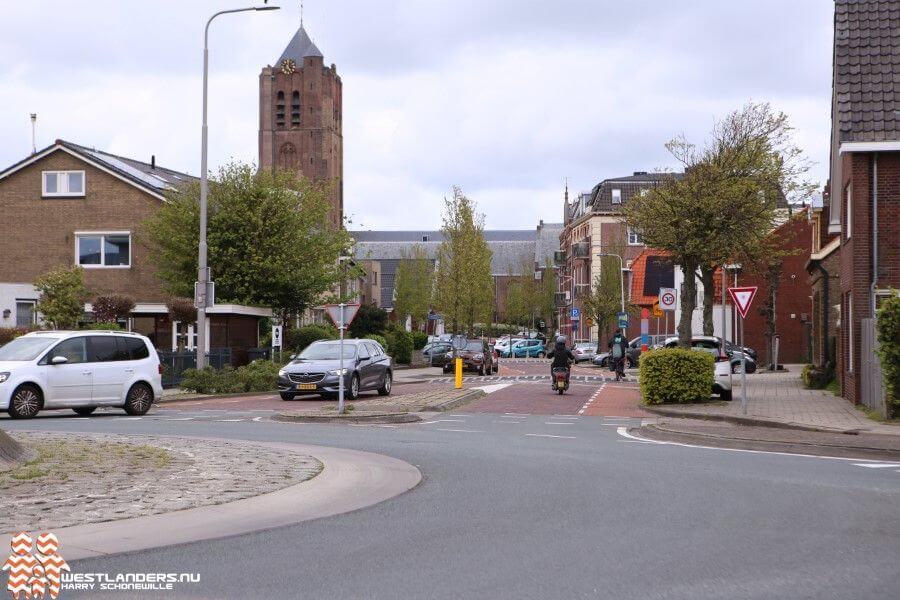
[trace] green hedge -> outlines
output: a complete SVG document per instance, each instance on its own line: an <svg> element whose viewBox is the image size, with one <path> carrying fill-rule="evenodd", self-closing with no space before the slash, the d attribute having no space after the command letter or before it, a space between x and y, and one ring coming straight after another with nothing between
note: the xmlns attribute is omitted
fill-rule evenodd
<svg viewBox="0 0 900 600"><path fill-rule="evenodd" d="M376 334L370 334L366 336L365 335L365 339L369 339L373 340L377 342L387 351L388 345L387 341L384 336Z"/></svg>
<svg viewBox="0 0 900 600"><path fill-rule="evenodd" d="M876 329L878 345L877 354L880 359L888 403L888 409L892 412L888 416L894 416L900 413L900 296L896 295L883 301L877 313Z"/></svg>
<svg viewBox="0 0 900 600"><path fill-rule="evenodd" d="M413 343L413 339L409 332L402 329L398 329L386 335L388 343L388 353L396 363L403 364L410 364L412 359Z"/></svg>
<svg viewBox="0 0 900 600"><path fill-rule="evenodd" d="M714 380L715 361L713 356L706 352L676 348L654 350L642 355L639 366L640 389L643 403L648 405L670 403L685 403L705 401L711 397Z"/></svg>
<svg viewBox="0 0 900 600"><path fill-rule="evenodd" d="M257 360L236 369L229 365L221 369L210 367L201 370L193 369L185 370L180 388L197 393L216 394L221 394L247 392L262 392L273 391L277 389L277 375L280 368L279 364L265 360Z"/></svg>
<svg viewBox="0 0 900 600"><path fill-rule="evenodd" d="M425 332L419 331L412 332L413 348L416 350L422 350L427 343L428 336Z"/></svg>
<svg viewBox="0 0 900 600"><path fill-rule="evenodd" d="M287 330L284 334L285 349L295 352L299 352L315 341L323 339L338 339L338 330L332 326L312 325L307 325L299 328Z"/></svg>

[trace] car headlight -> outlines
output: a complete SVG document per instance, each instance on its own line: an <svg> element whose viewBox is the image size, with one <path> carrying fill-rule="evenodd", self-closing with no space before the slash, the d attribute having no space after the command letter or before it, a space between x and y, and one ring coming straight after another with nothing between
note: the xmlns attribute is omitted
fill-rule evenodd
<svg viewBox="0 0 900 600"><path fill-rule="evenodd" d="M10 374L9 372L3 372L1 373L0 374L0 383L4 382L9 378Z"/></svg>
<svg viewBox="0 0 900 600"><path fill-rule="evenodd" d="M284 369L280 369L278 372L278 376L281 377L285 377L287 373L286 372Z"/></svg>
<svg viewBox="0 0 900 600"><path fill-rule="evenodd" d="M343 375L347 373L348 369L344 368L342 369L336 369L328 371L328 374L338 376Z"/></svg>
<svg viewBox="0 0 900 600"><path fill-rule="evenodd" d="M475 354L473 358L475 359L473 360L483 360L484 356L483 354L479 353L480 354Z"/></svg>

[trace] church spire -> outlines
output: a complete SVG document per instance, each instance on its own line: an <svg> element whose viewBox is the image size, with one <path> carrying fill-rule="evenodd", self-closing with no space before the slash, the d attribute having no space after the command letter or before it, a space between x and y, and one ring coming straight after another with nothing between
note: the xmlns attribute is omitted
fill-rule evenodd
<svg viewBox="0 0 900 600"><path fill-rule="evenodd" d="M301 25L279 58L276 64L281 64L285 59L290 59L301 65L303 64L303 58L312 56L324 58L323 54L312 41L301 23Z"/></svg>

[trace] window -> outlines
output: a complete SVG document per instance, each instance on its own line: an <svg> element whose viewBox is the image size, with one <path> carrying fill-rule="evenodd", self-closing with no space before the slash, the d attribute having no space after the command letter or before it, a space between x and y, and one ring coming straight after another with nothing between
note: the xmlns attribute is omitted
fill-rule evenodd
<svg viewBox="0 0 900 600"><path fill-rule="evenodd" d="M358 351L357 355L358 359L370 359L370 353L368 345L363 343L359 345Z"/></svg>
<svg viewBox="0 0 900 600"><path fill-rule="evenodd" d="M294 91L292 94L291 126L299 126L301 117L300 108L300 95L298 91Z"/></svg>
<svg viewBox="0 0 900 600"><path fill-rule="evenodd" d="M35 322L35 309L36 301L32 300L16 300L16 327L31 327Z"/></svg>
<svg viewBox="0 0 900 600"><path fill-rule="evenodd" d="M845 234L845 240L850 239L852 231L852 183L847 185L845 192Z"/></svg>
<svg viewBox="0 0 900 600"><path fill-rule="evenodd" d="M124 348L120 348L116 337L107 335L101 336L89 336L90 345L89 362L106 362L128 360L128 353Z"/></svg>
<svg viewBox="0 0 900 600"><path fill-rule="evenodd" d="M612 189L612 204L621 204L622 200L621 195L621 189Z"/></svg>
<svg viewBox="0 0 900 600"><path fill-rule="evenodd" d="M86 337L77 337L65 340L61 342L55 347L42 359L41 364L50 364L53 358L58 357L66 357L68 364L73 364L86 362L87 358L86 343Z"/></svg>
<svg viewBox="0 0 900 600"><path fill-rule="evenodd" d="M149 351L144 341L138 338L126 337L117 336L116 339L119 346L119 350L125 353L126 358L123 360L140 360L149 358Z"/></svg>
<svg viewBox="0 0 900 600"><path fill-rule="evenodd" d="M85 194L85 171L42 171L42 197L83 197Z"/></svg>
<svg viewBox="0 0 900 600"><path fill-rule="evenodd" d="M627 231L628 245L643 245L642 237L639 232L631 228L628 228Z"/></svg>
<svg viewBox="0 0 900 600"><path fill-rule="evenodd" d="M76 233L76 263L87 268L127 268L131 266L130 257L130 233L125 232L117 233Z"/></svg>
<svg viewBox="0 0 900 600"><path fill-rule="evenodd" d="M277 91L276 116L276 123L278 127L284 127L285 123L285 95L283 91Z"/></svg>

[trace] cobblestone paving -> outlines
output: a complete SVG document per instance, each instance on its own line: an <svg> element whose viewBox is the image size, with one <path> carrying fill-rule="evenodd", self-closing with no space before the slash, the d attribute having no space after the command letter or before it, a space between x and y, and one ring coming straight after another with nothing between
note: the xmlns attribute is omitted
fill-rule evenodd
<svg viewBox="0 0 900 600"><path fill-rule="evenodd" d="M228 502L277 490L312 478L323 469L322 463L313 457L245 442L213 441L146 436L95 435L16 432L15 438L27 444L64 440L68 443L97 443L98 449L127 451L144 445L165 449L171 458L167 464L153 463L117 468L116 461L101 457L67 473L65 479L50 481L42 477L14 482L0 490L0 531L49 529L79 524L115 520Z"/></svg>

